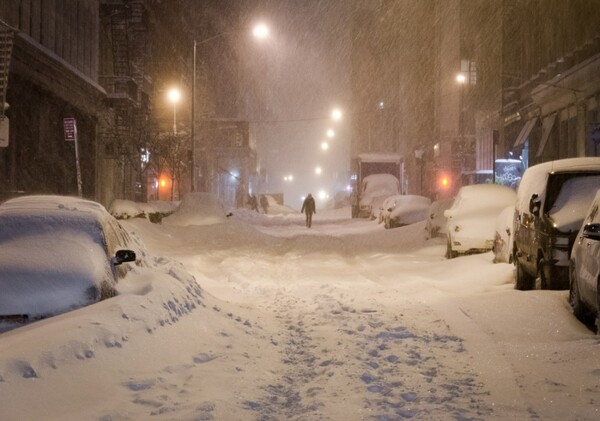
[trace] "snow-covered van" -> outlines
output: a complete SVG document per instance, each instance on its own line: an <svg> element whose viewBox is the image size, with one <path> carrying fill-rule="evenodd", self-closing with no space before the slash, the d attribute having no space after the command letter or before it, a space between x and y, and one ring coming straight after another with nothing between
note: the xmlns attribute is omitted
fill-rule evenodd
<svg viewBox="0 0 600 421"><path fill-rule="evenodd" d="M513 260L516 266L515 289L526 290L535 288L548 289L565 289L569 287L568 269L570 252L583 220L596 192L600 187L600 158L573 158L547 162L530 167L525 172L517 192L517 202L515 207Z"/></svg>

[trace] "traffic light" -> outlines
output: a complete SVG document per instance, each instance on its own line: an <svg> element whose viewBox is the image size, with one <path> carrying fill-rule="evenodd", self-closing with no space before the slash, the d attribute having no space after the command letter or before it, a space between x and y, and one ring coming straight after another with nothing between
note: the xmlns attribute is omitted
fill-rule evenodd
<svg viewBox="0 0 600 421"><path fill-rule="evenodd" d="M438 176L438 189L444 191L448 191L451 187L451 178L448 174L444 173L440 173Z"/></svg>

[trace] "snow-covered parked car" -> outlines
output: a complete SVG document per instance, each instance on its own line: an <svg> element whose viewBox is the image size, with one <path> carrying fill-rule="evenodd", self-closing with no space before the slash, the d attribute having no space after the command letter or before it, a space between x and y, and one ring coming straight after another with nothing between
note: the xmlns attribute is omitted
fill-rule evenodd
<svg viewBox="0 0 600 421"><path fill-rule="evenodd" d="M116 295L116 284L127 272L127 267L119 264L136 261L135 244L129 235L101 204L78 198L58 196L25 196L7 201L0 205L0 328L33 321L66 312Z"/></svg>
<svg viewBox="0 0 600 421"><path fill-rule="evenodd" d="M482 184L461 187L451 207L444 212L447 219L447 258L453 258L460 254L475 253L490 251L493 247L496 220L500 212L507 206L514 205L516 198L515 191L507 187L494 184Z"/></svg>
<svg viewBox="0 0 600 421"><path fill-rule="evenodd" d="M496 221L494 241L493 248L494 256L493 263L512 263L513 239L513 231L515 207L511 205L502 210Z"/></svg>
<svg viewBox="0 0 600 421"><path fill-rule="evenodd" d="M443 213L453 205L454 198L447 198L438 200L432 202L428 211L428 216L425 229L426 231L426 239L437 237L443 237L447 236L447 220Z"/></svg>
<svg viewBox="0 0 600 421"><path fill-rule="evenodd" d="M359 204L358 217L366 217L375 219L379 213L384 200L389 197L400 193L400 184L397 178L390 174L373 174L364 178L360 187L360 200Z"/></svg>
<svg viewBox="0 0 600 421"><path fill-rule="evenodd" d="M600 190L598 190L579 231L571 251L569 276L570 286L569 300L575 316L586 324L591 325L600 317L599 306L600 292L597 288L600 277Z"/></svg>
<svg viewBox="0 0 600 421"><path fill-rule="evenodd" d="M548 289L567 289L569 285L569 255L585 216L600 185L600 158L573 158L547 162L530 167L525 172L519 187L515 212L514 255L516 270L515 289L526 290L535 288Z"/></svg>
<svg viewBox="0 0 600 421"><path fill-rule="evenodd" d="M383 202L380 214L380 220L383 222L386 229L412 224L426 219L431 202L428 198L416 195L395 195L389 197Z"/></svg>

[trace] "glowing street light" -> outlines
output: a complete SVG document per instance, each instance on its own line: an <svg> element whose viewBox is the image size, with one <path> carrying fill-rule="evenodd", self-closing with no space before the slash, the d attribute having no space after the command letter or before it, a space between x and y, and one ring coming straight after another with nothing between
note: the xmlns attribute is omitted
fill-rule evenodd
<svg viewBox="0 0 600 421"><path fill-rule="evenodd" d="M329 138L333 138L335 135L335 131L332 129L328 129L326 133Z"/></svg>
<svg viewBox="0 0 600 421"><path fill-rule="evenodd" d="M179 89L177 88L173 88L169 90L167 95L169 102L173 103L173 132L176 137L177 132L176 121L176 106L179 101L181 97L181 93Z"/></svg>
<svg viewBox="0 0 600 421"><path fill-rule="evenodd" d="M255 37L259 39L264 39L268 37L270 32L269 27L263 23L257 25L253 28L252 32L254 36Z"/></svg>
<svg viewBox="0 0 600 421"><path fill-rule="evenodd" d="M320 167L316 167L315 169L315 173L318 175L322 174L322 168Z"/></svg>
<svg viewBox="0 0 600 421"><path fill-rule="evenodd" d="M293 181L293 175L286 175L288 176L284 176L284 181Z"/></svg>
<svg viewBox="0 0 600 421"><path fill-rule="evenodd" d="M342 116L342 111L338 108L334 108L331 113L331 117L334 121L338 121L341 120Z"/></svg>
<svg viewBox="0 0 600 421"><path fill-rule="evenodd" d="M458 73L456 77L456 82L458 82L460 84L464 84L466 81L466 76L462 73Z"/></svg>
<svg viewBox="0 0 600 421"><path fill-rule="evenodd" d="M190 170L191 178L191 191L195 191L195 166L196 168L195 159L195 118L196 114L195 110L196 94L196 81L197 49L197 44L205 44L215 39L219 38L232 32L233 31L225 31L199 41L194 39L193 44L192 89L191 108L191 172ZM270 32L268 26L262 23L253 27L252 32L253 36L258 39L264 39L268 37Z"/></svg>
<svg viewBox="0 0 600 421"><path fill-rule="evenodd" d="M321 148L324 152L325 151L329 149L329 144L326 142L322 142L321 144Z"/></svg>

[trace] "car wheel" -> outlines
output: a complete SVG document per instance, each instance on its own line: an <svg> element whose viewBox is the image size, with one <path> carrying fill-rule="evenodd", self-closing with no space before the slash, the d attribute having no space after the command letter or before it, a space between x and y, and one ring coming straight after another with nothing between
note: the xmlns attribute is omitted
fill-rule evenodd
<svg viewBox="0 0 600 421"><path fill-rule="evenodd" d="M517 260L516 265L516 272L515 289L523 291L532 289L534 285L534 279L528 274L526 272L520 263Z"/></svg>
<svg viewBox="0 0 600 421"><path fill-rule="evenodd" d="M548 287L548 283L545 276L544 271L544 261L543 259L538 262L537 267L537 274L534 280L534 289L545 290L545 289L549 289Z"/></svg>
<svg viewBox="0 0 600 421"><path fill-rule="evenodd" d="M575 273L573 268L571 268L570 275L569 302L573 310L574 316L583 323L590 326L593 322L593 318L589 311L588 312L581 300L580 295L578 283Z"/></svg>

